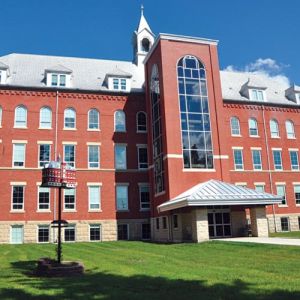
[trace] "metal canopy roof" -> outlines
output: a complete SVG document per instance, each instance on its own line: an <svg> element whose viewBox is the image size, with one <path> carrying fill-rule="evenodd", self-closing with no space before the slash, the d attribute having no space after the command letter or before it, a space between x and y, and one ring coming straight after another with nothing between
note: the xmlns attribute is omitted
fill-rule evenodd
<svg viewBox="0 0 300 300"><path fill-rule="evenodd" d="M257 192L257 191L232 184L223 182L216 180L210 180L195 186L174 198L158 206L158 211L161 212L175 209L190 206L235 205L265 205L281 203L282 197L262 192Z"/></svg>

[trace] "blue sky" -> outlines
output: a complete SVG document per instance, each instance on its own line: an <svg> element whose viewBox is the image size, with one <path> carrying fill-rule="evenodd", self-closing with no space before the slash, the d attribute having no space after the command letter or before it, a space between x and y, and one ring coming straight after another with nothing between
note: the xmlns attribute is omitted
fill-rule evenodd
<svg viewBox="0 0 300 300"><path fill-rule="evenodd" d="M210 38L219 40L219 57L221 70L227 67L236 70L263 71L273 76L287 76L291 83L295 82L300 86L300 39L299 35L300 21L299 15L300 7L300 0L253 0L249 1L237 0L136 0L116 0L112 1L98 0L53 0L49 1L35 0L0 0L1 23L0 30L0 56L14 52L21 53L41 54L123 60L132 60L131 36L139 21L141 4L145 5L145 15L154 33L170 33Z"/></svg>

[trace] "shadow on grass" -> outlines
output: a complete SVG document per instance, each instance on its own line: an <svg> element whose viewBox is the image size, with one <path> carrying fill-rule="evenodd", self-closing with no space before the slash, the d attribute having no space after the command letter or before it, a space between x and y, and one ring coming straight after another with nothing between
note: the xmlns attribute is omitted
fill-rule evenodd
<svg viewBox="0 0 300 300"><path fill-rule="evenodd" d="M254 299L265 300L285 300L300 299L300 292L290 292L282 290L264 291L259 291L255 290L255 286L250 285L245 282L238 280L231 284L219 283L221 284L208 285L203 281L192 280L172 279L139 275L125 277L113 274L88 271L85 275L76 277L52 278L44 278L34 277L36 261L27 261L11 263L15 273L21 273L27 276L16 277L15 283L20 285L14 289L5 288L0 291L0 300L17 299L27 300L80 299L128 299L132 300L139 299L145 300L150 299L170 299L174 300L179 299L187 299L230 300L237 299L250 300Z"/></svg>

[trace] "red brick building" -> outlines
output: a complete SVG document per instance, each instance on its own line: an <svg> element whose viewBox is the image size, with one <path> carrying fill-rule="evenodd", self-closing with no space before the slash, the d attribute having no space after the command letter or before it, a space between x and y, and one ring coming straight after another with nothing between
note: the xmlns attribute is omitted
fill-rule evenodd
<svg viewBox="0 0 300 300"><path fill-rule="evenodd" d="M41 187L41 167L58 156L77 169L77 189L65 191L63 197L63 218L69 222L63 233L64 241L103 241L121 239L150 239L158 241L200 241L217 237L245 235L247 226L251 223L252 235L265 236L269 231L300 230L300 186L298 148L300 130L297 118L300 101L300 87L290 87L258 74L219 71L217 41L190 37L161 34L155 38L143 15L133 37L134 62L16 54L0 57L0 243L47 242L56 241L56 233L50 222L57 217L57 190Z"/></svg>

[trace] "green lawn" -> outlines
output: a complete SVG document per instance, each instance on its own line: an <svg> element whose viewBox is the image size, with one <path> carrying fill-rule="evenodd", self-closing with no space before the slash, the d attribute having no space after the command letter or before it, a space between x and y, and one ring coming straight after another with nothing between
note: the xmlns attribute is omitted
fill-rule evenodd
<svg viewBox="0 0 300 300"><path fill-rule="evenodd" d="M289 232L284 232L270 233L270 237L274 237L289 238L300 238L300 231L293 231Z"/></svg>
<svg viewBox="0 0 300 300"><path fill-rule="evenodd" d="M229 243L215 241L201 244L178 244L166 245L137 242L74 243L63 244L63 254L65 260L81 260L87 269L84 276L69 278L38 278L33 275L37 258L48 256L54 257L54 245L50 244L0 245L0 299L42 300L47 299L118 299L143 300L170 299L174 300L193 299L210 299L214 300L229 299L239 299L248 300L258 299L271 300L282 299L286 300L295 299L300 300L300 247Z"/></svg>

